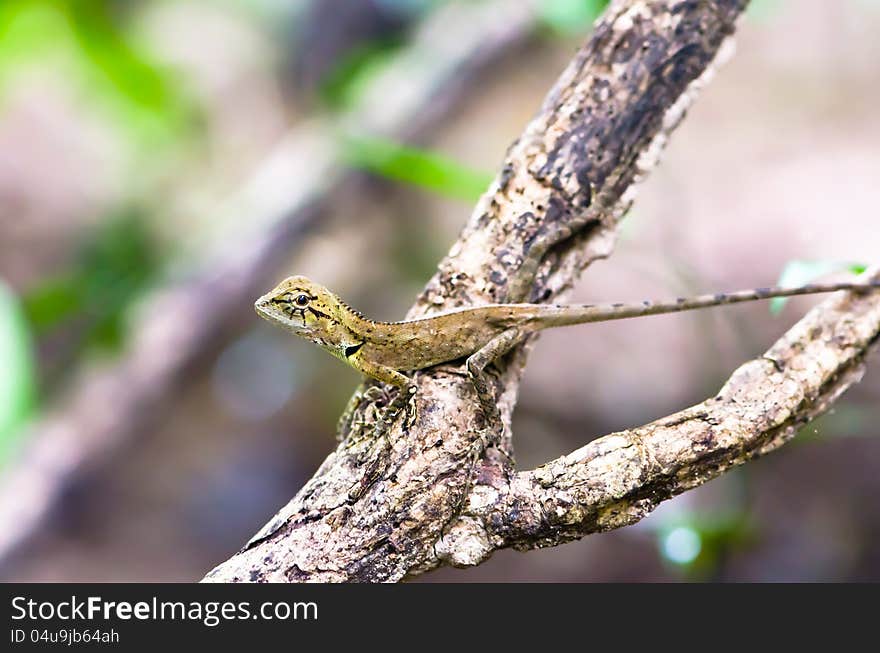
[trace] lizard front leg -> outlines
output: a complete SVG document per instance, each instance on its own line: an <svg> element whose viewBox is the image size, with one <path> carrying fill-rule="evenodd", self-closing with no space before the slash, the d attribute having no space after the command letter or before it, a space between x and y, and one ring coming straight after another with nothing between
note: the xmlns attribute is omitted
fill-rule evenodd
<svg viewBox="0 0 880 653"><path fill-rule="evenodd" d="M355 354L347 358L349 363L368 377L396 386L400 389L396 398L380 413L376 423L375 432L376 440L383 439L382 450L387 450L392 444L388 436L393 420L400 411L406 409L414 397L417 387L413 381L398 371L392 368L375 363ZM348 494L349 501L356 502L363 494L381 475L387 461L383 453L374 459L364 473L360 481L350 488ZM379 389L374 386L363 393L359 399L367 398L371 391Z"/></svg>
<svg viewBox="0 0 880 653"><path fill-rule="evenodd" d="M398 387L400 391L397 396L389 405L377 425L377 434L385 433L390 427L392 421L398 412L408 407L414 397L417 387L415 383L408 377L394 369L371 361L361 357L357 353L347 358L350 365L351 365L367 376ZM364 395L369 394L369 390Z"/></svg>

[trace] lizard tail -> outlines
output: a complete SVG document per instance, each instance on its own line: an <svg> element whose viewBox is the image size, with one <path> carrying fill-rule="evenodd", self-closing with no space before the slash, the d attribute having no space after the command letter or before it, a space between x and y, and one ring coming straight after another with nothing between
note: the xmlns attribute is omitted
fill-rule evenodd
<svg viewBox="0 0 880 653"><path fill-rule="evenodd" d="M588 305L562 305L547 308L557 309L545 312L536 321L543 327L560 326L620 319L678 312L729 304L781 297L831 292L844 290L857 291L868 291L880 289L880 281L848 282L813 284L790 288L776 287L760 288L726 293L710 294L659 302L647 301L636 303L623 303Z"/></svg>

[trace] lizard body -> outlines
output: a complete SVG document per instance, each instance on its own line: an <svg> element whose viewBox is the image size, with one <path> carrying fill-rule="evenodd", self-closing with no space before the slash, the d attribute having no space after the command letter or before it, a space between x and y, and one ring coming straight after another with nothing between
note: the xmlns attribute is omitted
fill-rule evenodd
<svg viewBox="0 0 880 653"><path fill-rule="evenodd" d="M254 308L262 317L312 341L366 375L413 392L412 381L401 372L418 370L469 356L468 367L482 400L479 375L484 367L502 355L529 333L547 328L683 311L769 298L847 290L866 290L880 288L880 282L814 284L792 288L767 288L676 299L672 301L586 305L499 304L459 308L424 317L396 322L373 321L354 310L328 289L300 275L286 279L257 301Z"/></svg>

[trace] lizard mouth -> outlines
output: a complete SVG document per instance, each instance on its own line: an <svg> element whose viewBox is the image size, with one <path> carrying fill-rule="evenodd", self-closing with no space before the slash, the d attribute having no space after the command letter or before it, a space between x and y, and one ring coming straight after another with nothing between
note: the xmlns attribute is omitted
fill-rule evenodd
<svg viewBox="0 0 880 653"><path fill-rule="evenodd" d="M273 321L277 318L276 317L271 309L271 307L269 303L261 298L261 299L254 303L254 307L257 314L261 317L268 320Z"/></svg>
<svg viewBox="0 0 880 653"><path fill-rule="evenodd" d="M281 325L290 330L298 333L307 329L304 311L297 308L293 310L292 314L286 311L279 305L274 296L270 293L259 298L254 305L255 310L260 317L272 323Z"/></svg>

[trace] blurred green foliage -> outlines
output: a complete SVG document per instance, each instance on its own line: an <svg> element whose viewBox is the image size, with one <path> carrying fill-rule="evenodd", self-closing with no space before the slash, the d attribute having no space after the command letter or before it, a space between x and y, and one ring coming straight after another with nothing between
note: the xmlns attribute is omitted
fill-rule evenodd
<svg viewBox="0 0 880 653"><path fill-rule="evenodd" d="M33 350L28 324L18 299L6 285L0 282L0 468L15 442L21 426L35 408L36 387Z"/></svg>
<svg viewBox="0 0 880 653"><path fill-rule="evenodd" d="M190 138L202 135L199 109L176 70L160 63L137 33L139 12L150 4L141 0L5 0L0 3L0 115L12 89L33 78L57 81L85 110L116 131L118 138L133 153L133 170L143 173L145 164L162 160L156 153L191 144ZM159 252L149 233L149 213L131 206L140 203L133 195L151 191L132 180L133 192L71 246L70 264L30 289L22 298L25 326L40 343L42 379L54 379L60 372L70 369L78 356L93 349L115 349L124 341L124 314L158 272Z"/></svg>
<svg viewBox="0 0 880 653"><path fill-rule="evenodd" d="M374 40L358 46L340 58L329 73L322 79L319 89L319 96L326 108L333 110L344 110L355 104L363 89L393 58L396 51L405 41L402 36Z"/></svg>
<svg viewBox="0 0 880 653"><path fill-rule="evenodd" d="M343 139L344 155L350 165L367 170L379 176L429 189L446 196L471 202L476 200L485 192L492 180L490 173L471 169L435 152L402 145L383 138L367 136L350 136ZM322 83L320 94L329 108L341 110L354 106L361 92L394 57L398 49L405 44L405 36L401 34L394 38L377 39L354 48L341 59ZM539 5L540 21L559 34L585 33L607 5L609 0L547 0ZM417 2L420 12L443 4L438 0L431 2Z"/></svg>
<svg viewBox="0 0 880 653"><path fill-rule="evenodd" d="M408 42L411 29L425 16L450 0L380 0L372 3L360 2L348 10L352 13L336 17L338 25L319 25L328 15L311 16L312 24L308 28L320 34L319 38L330 44L321 63L329 66L320 79L318 86L318 95L325 107L334 110L348 110L356 104L361 92L386 65L394 59L396 54ZM361 22L360 26L352 25L355 20ZM309 47L308 39L302 47Z"/></svg>
<svg viewBox="0 0 880 653"><path fill-rule="evenodd" d="M854 399L845 395L831 410L815 419L801 429L793 443L799 444L810 443L829 437L874 437L878 434L875 426L880 420L880 408L870 401L866 403L856 403L859 399Z"/></svg>
<svg viewBox="0 0 880 653"><path fill-rule="evenodd" d="M174 70L158 64L145 45L139 42L129 25L131 15L140 3L132 0L5 0L0 5L0 108L9 82L18 75L26 74L33 65L50 69L72 84L85 101L104 110L129 137L152 148L158 143L167 144L190 133L196 124L197 111L195 103L186 93Z"/></svg>
<svg viewBox="0 0 880 653"><path fill-rule="evenodd" d="M736 510L721 514L717 513L710 514L694 511L688 511L679 518L663 524L657 531L657 542L659 551L664 562L676 569L683 576L691 580L709 580L717 574L725 558L734 551L747 546L756 540L757 534L745 511Z"/></svg>
<svg viewBox="0 0 880 653"><path fill-rule="evenodd" d="M829 260L792 260L787 263L779 277L777 285L784 287L794 287L808 284L818 278L838 272L847 271L857 274L862 274L866 269L866 265L859 263ZM779 297L770 300L770 312L775 315L780 313L789 298Z"/></svg>
<svg viewBox="0 0 880 653"><path fill-rule="evenodd" d="M429 151L403 145L384 138L364 136L348 136L343 139L343 155L348 164L387 178L427 188L450 197L471 201L476 201L487 189L493 178L491 174L466 167L445 156Z"/></svg>
<svg viewBox="0 0 880 653"><path fill-rule="evenodd" d="M24 296L25 312L35 334L45 339L62 330L67 342L75 354L92 348L115 349L124 341L124 318L126 310L156 276L160 263L157 246L147 229L142 213L135 208L105 219L92 233L87 234L79 245L73 263L60 275L44 280Z"/></svg>
<svg viewBox="0 0 880 653"><path fill-rule="evenodd" d="M543 23L553 31L560 34L575 34L582 33L591 26L596 19L605 9L610 0L546 0L539 6L540 16Z"/></svg>

